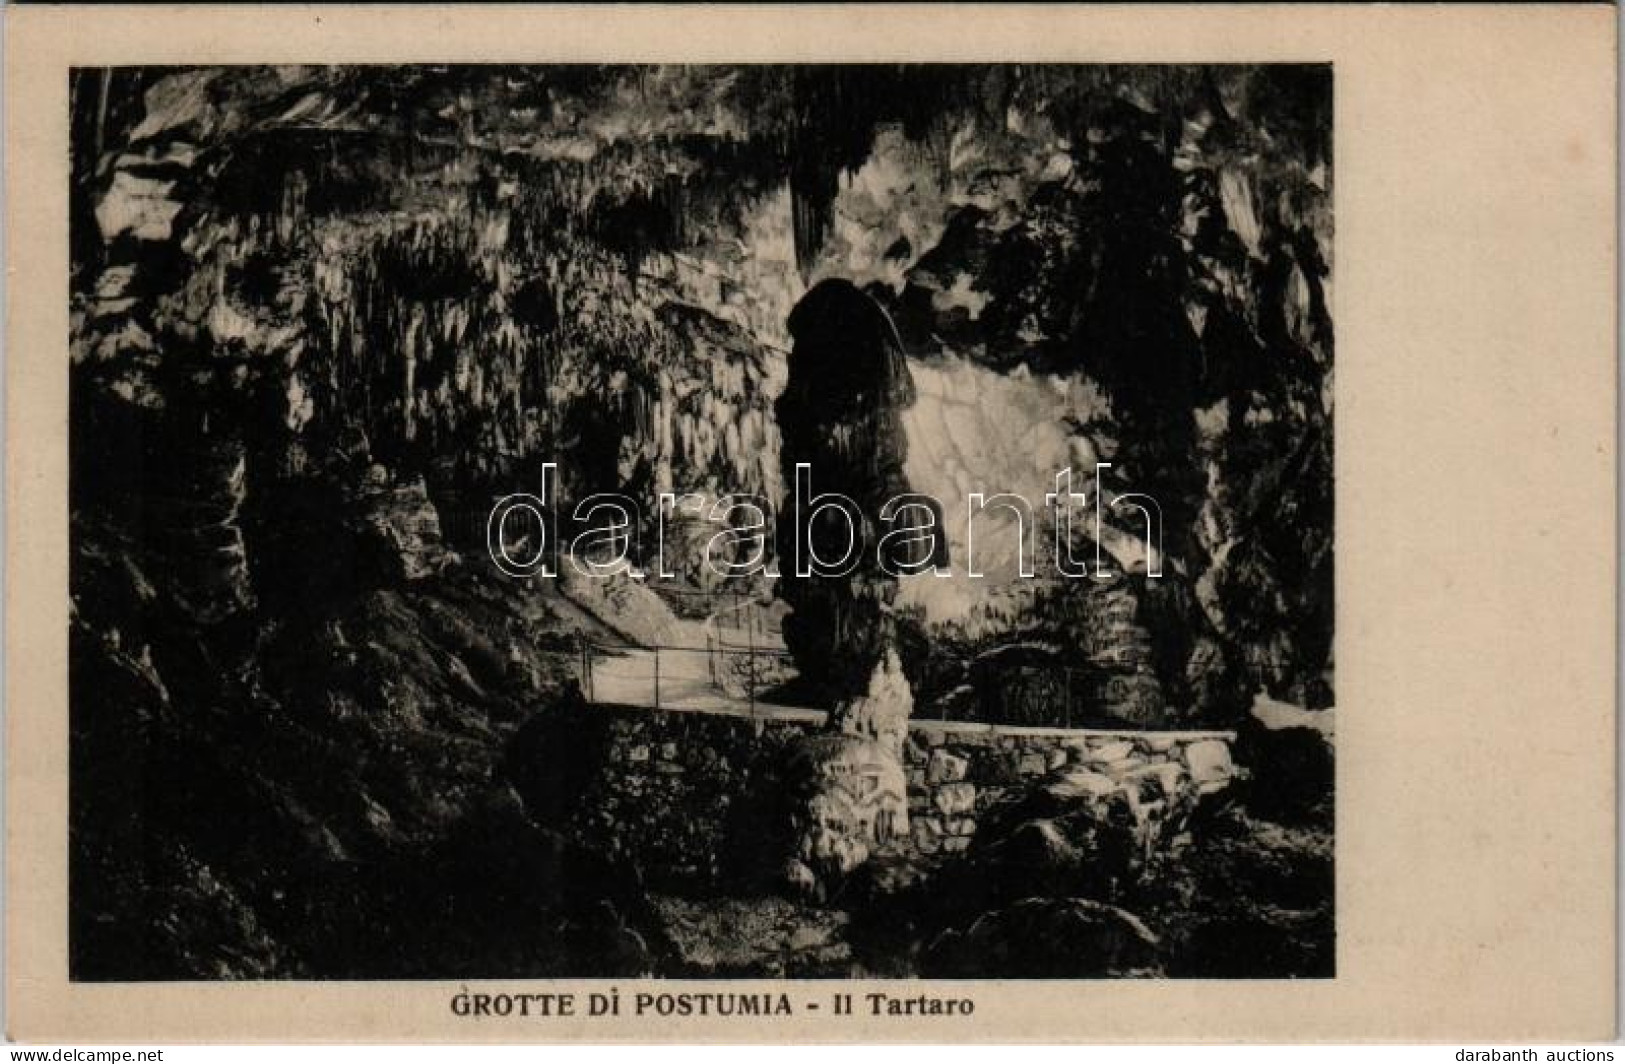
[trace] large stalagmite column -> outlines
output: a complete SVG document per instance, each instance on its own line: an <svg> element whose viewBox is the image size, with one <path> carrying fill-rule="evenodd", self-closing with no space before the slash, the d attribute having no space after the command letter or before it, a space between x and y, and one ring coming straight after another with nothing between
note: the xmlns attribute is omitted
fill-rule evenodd
<svg viewBox="0 0 1625 1064"><path fill-rule="evenodd" d="M788 326L794 339L786 388L775 406L782 440L780 459L785 494L777 529L781 596L793 609L784 626L785 639L803 675L820 685L836 703L863 692L889 638L886 614L897 588L897 579L879 565L875 553L881 510L887 500L910 490L903 469L906 446L900 412L914 401L914 388L894 326L877 304L847 281L827 280L814 287L793 309ZM842 558L851 545L848 521L829 509L813 521L797 500L797 465L803 465L807 496L840 495L851 501L859 551L856 567L839 574L797 572L797 558L811 554L825 560Z"/></svg>
<svg viewBox="0 0 1625 1064"><path fill-rule="evenodd" d="M830 279L814 287L793 310L789 324L794 341L787 386L776 407L782 436L781 462L787 494L778 529L780 595L792 608L783 633L802 675L823 690L832 707L829 733L809 738L798 750L790 771L794 846L786 877L803 892L819 898L890 839L908 831L905 779L900 757L913 698L898 655L890 609L898 584L875 555L881 510L888 499L908 491L901 412L914 398L913 385L894 326L879 305L848 282ZM852 501L851 517L816 523L797 513L797 464L809 466L812 496L836 492ZM811 548L822 559L840 558L850 548L851 528L855 528L861 553L855 567L838 575L797 572L797 551Z"/></svg>

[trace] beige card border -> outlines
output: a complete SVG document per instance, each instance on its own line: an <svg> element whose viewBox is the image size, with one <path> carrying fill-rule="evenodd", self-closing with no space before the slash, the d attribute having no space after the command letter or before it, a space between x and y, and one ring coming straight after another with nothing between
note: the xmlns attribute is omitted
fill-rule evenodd
<svg viewBox="0 0 1625 1064"><path fill-rule="evenodd" d="M1599 1039L1613 1036L1615 995L1614 540L1615 29L1611 7L1570 5L1402 7L1173 5L1144 7L626 8L8 8L6 16L8 230L7 973L8 1034L43 1041L542 1040L1098 1040ZM460 983L67 984L65 955L66 637L67 66L77 64L443 61L806 61L827 60L1332 61L1335 73L1339 769L1337 978L1318 982L907 983L905 987L973 996L974 1019L905 1022L815 1015L768 1021L457 1019L448 1006ZM794 1002L867 984L711 983L714 988L788 989ZM515 980L473 989L538 990Z"/></svg>

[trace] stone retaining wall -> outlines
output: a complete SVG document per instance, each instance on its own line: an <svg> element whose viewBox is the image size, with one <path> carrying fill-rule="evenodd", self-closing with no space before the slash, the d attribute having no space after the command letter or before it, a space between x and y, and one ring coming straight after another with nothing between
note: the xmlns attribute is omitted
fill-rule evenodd
<svg viewBox="0 0 1625 1064"><path fill-rule="evenodd" d="M921 723L912 728L904 753L909 792L911 838L900 848L922 855L957 852L967 848L976 831L980 815L994 805L1042 783L1062 781L1081 791L1106 793L1128 785L1145 784L1146 801L1162 801L1182 791L1195 798L1224 788L1235 774L1229 751L1232 732L1135 732L969 727Z"/></svg>
<svg viewBox="0 0 1625 1064"><path fill-rule="evenodd" d="M821 726L812 720L757 719L714 713L593 707L603 726L602 764L581 803L583 833L608 852L631 857L653 881L675 879L725 884L743 872L738 862L754 854L763 860L760 834L772 832L782 811L773 806L777 779L791 741ZM909 795L910 834L890 847L913 856L936 860L967 849L983 814L993 805L1037 787L1061 783L1081 793L1104 794L1128 787L1153 802L1180 792L1193 797L1224 788L1235 773L1229 754L1230 732L1133 732L1002 728L997 726L912 722L904 753Z"/></svg>
<svg viewBox="0 0 1625 1064"><path fill-rule="evenodd" d="M778 811L764 804L763 795L771 793L773 775L786 760L788 744L808 731L808 723L795 721L756 721L732 715L682 711L594 709L607 730L595 783L582 798L583 837L613 856L628 857L654 882L669 880L722 884L746 872L735 859L751 855L750 837L770 830Z"/></svg>

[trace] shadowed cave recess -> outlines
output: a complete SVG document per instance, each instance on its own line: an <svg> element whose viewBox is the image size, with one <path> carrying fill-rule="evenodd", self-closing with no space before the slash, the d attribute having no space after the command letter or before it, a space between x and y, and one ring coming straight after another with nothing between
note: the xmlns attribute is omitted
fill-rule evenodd
<svg viewBox="0 0 1625 1064"><path fill-rule="evenodd" d="M71 74L70 962L74 979L616 977L1300 977L1332 974L1333 601L1331 71L1326 66L945 66L109 68ZM504 576L487 556L486 519L496 496L536 491L549 462L560 515L597 492L650 501L635 558L651 570L660 492L792 500L796 463L856 504L853 525L874 543L886 499L909 491L937 499L947 577L890 575L871 553L843 577L721 578L705 559L716 525L679 513L663 531L673 573L646 580ZM1148 575L1145 522L1126 510L1070 526L1073 553L1108 574L1058 576L1053 514L1042 501L1066 468L1079 491L1142 492L1160 505L1161 575ZM969 493L1013 493L1033 503L1037 577L1019 577L1010 517L964 513ZM723 709L672 708L690 674ZM787 558L796 532L784 522L765 538L770 557ZM983 578L969 578L970 528Z"/></svg>

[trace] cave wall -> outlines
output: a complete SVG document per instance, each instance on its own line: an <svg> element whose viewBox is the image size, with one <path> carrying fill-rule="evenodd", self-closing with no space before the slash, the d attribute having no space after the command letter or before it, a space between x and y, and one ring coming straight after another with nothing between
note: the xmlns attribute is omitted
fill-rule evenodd
<svg viewBox="0 0 1625 1064"><path fill-rule="evenodd" d="M542 462L559 463L565 505L590 492L741 491L782 499L794 310L822 285L847 286L887 321L898 388L862 400L890 443L847 457L882 462L861 489L955 490L979 462L1026 485L1040 458L1110 459L1122 488L1153 494L1167 509L1167 578L987 585L943 613L875 582L921 712L958 717L1030 670L1074 666L1107 670L1086 706L1033 699L1040 713L1150 725L1232 721L1257 692L1316 708L1332 696L1332 278L1330 70L1322 67L287 67L76 69L70 80L70 579L74 973L93 978L356 974L408 963L451 971L495 942L424 945L416 962L390 953L468 866L528 879L503 848L470 843L417 900L394 898L398 877L474 824L537 824L507 805L500 763L534 709L569 697L571 651L594 621L549 589L513 583L486 566L480 536L491 495L536 489ZM805 452L830 448L816 379L801 387ZM843 687L861 696L880 646L862 637ZM363 926L332 899L364 895L399 920Z"/></svg>
<svg viewBox="0 0 1625 1064"><path fill-rule="evenodd" d="M223 587L252 583L256 517L298 508L297 495L360 482L379 463L404 485L421 476L453 542L472 549L491 495L535 488L542 460L560 463L566 501L594 491L785 494L780 426L793 307L820 281L858 286L891 318L920 387L902 416L908 481L959 509L967 487L1040 494L1035 475L1064 460L1087 491L1096 459L1114 463L1112 490L1151 494L1166 516L1163 585L1072 589L1070 612L1104 618L1129 594L1151 684L1127 714L1224 719L1257 687L1306 704L1331 701L1331 157L1325 68L809 67L789 79L729 68L290 69L81 71L75 78L74 381L83 498L104 501L95 486L180 466L205 481L213 453L244 458L244 557L209 551ZM991 557L989 581L914 581L901 600L923 611L924 638L947 635L962 658L1035 627L1070 645L1088 623L1045 621L1054 600L997 578L1009 559ZM1133 518L1109 520L1104 547L1124 560L1137 553ZM1009 542L992 516L985 548Z"/></svg>

